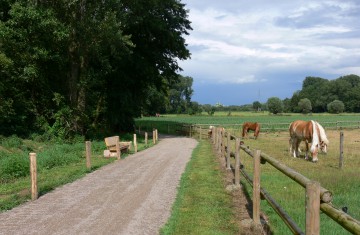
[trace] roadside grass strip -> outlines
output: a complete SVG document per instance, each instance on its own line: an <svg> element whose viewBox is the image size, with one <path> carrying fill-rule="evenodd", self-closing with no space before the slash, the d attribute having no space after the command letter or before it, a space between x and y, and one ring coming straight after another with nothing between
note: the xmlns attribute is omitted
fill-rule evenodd
<svg viewBox="0 0 360 235"><path fill-rule="evenodd" d="M223 174L210 145L209 141L200 141L198 145L194 150L191 158L181 179L180 186L177 197L172 209L172 214L167 223L160 231L161 234L238 234L239 230L235 222L231 196L225 190L223 182Z"/></svg>

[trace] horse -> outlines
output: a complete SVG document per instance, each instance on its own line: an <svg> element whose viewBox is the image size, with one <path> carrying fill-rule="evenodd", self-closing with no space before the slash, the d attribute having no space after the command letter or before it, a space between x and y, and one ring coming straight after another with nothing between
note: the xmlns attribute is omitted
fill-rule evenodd
<svg viewBox="0 0 360 235"><path fill-rule="evenodd" d="M254 131L254 136L256 140L258 136L260 131L260 124L256 122L255 123L249 122L245 122L244 124L243 122L242 133L242 137L244 138L250 130Z"/></svg>
<svg viewBox="0 0 360 235"><path fill-rule="evenodd" d="M305 155L305 159L308 159L308 154L309 148L308 144L311 143L310 151L313 163L318 161L317 157L319 149L326 153L327 151L327 146L329 142L326 136L324 128L317 122L312 120L308 121L297 120L291 123L289 127L290 138L289 142L290 146L290 151L294 157L298 157L299 153L299 146L301 141L305 141L306 151Z"/></svg>

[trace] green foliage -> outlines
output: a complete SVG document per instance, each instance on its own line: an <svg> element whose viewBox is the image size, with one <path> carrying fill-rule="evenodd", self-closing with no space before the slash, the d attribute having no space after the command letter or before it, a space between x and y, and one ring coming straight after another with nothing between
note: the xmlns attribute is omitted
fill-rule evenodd
<svg viewBox="0 0 360 235"><path fill-rule="evenodd" d="M216 107L209 104L205 104L204 106L203 104L203 108L205 112L208 112L206 113L210 116L213 116L216 110Z"/></svg>
<svg viewBox="0 0 360 235"><path fill-rule="evenodd" d="M344 112L345 106L344 108L344 103L338 100L334 100L334 101L328 104L327 107L329 113L334 113L338 114Z"/></svg>
<svg viewBox="0 0 360 235"><path fill-rule="evenodd" d="M256 102L253 102L252 106L255 111L261 111L261 103L258 101L254 101Z"/></svg>
<svg viewBox="0 0 360 235"><path fill-rule="evenodd" d="M91 136L128 129L132 129L133 118L141 115L145 109L149 114L165 110L165 105L170 85L177 81L178 59L184 60L190 57L183 35L191 29L185 5L176 0L164 1L159 0L145 1L106 1L95 3L75 0L70 3L65 1L29 1L16 0L1 2L0 9L0 134L25 136L35 132L59 139L73 138L76 134ZM185 95L188 106L192 90L190 86ZM62 99L60 104L58 97Z"/></svg>
<svg viewBox="0 0 360 235"><path fill-rule="evenodd" d="M21 154L8 154L10 155L0 157L0 174L1 182L3 183L8 181L11 180L29 175L30 170L29 165L29 159L27 155Z"/></svg>
<svg viewBox="0 0 360 235"><path fill-rule="evenodd" d="M303 99L301 99L298 104L300 109L301 111L302 109L302 113L306 114L310 113L312 109L311 102L309 99L305 98Z"/></svg>
<svg viewBox="0 0 360 235"><path fill-rule="evenodd" d="M279 98L275 97L270 97L267 102L267 104L268 108L271 113L276 114L281 113L283 109L282 101Z"/></svg>

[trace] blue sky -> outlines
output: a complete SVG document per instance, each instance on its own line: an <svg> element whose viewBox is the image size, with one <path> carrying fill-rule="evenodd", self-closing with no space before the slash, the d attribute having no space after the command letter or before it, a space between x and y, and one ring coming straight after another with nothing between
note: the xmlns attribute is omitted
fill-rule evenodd
<svg viewBox="0 0 360 235"><path fill-rule="evenodd" d="M225 105L234 105L251 104L255 101L266 102L269 97L291 98L294 92L301 89L303 80L308 76L313 76L331 79L350 74L360 75L360 0L317 1L303 0L254 0L250 1L240 0L182 0L189 12L189 18L193 29L185 39L191 54L191 59L178 62L183 69L180 74L194 78L192 101L196 101L202 104L210 104L214 105L219 102Z"/></svg>

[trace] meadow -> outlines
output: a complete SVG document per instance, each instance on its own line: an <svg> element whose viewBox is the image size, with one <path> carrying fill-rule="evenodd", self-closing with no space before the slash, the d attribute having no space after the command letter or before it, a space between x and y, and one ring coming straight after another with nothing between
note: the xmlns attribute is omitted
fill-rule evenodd
<svg viewBox="0 0 360 235"><path fill-rule="evenodd" d="M333 199L332 204L337 208L347 207L349 215L360 221L360 200L358 196L360 192L360 173L359 169L360 163L360 129L358 129L360 119L360 115L356 114L331 115L327 114L317 115L298 115L294 114L272 115L261 113L232 113L230 117L226 114L211 116L165 116L158 118L148 118L137 120L137 125L144 125L148 123L157 128L162 125L164 131L179 130L179 126L191 124L204 124L204 129L208 125L216 125L223 126L234 135L241 137L241 123L247 121L256 121L273 127L262 131L258 139L248 138L244 139L246 145L252 150L258 149L274 158L310 179L320 182L321 186L333 192ZM261 184L270 194L285 210L301 228L305 231L305 190L269 164L263 164L261 168ZM304 151L299 159L289 155L289 135L287 129L289 123L297 119L308 120L312 119L320 122L325 127L330 143L327 154L319 154L319 163L313 163L304 159ZM266 201L261 201L261 210L269 217L269 223L274 234L289 234L290 231ZM320 234L350 234L325 214L321 213ZM247 172L252 176L252 158L242 152L241 160ZM340 131L344 132L344 166L339 169L340 141ZM242 185L248 189L249 197L252 193L251 187L242 177ZM276 129L278 123L284 123L283 127ZM333 123L339 123L344 126L337 126ZM352 128L347 128L348 122ZM175 128L176 123L181 123ZM304 150L304 145L300 146Z"/></svg>

